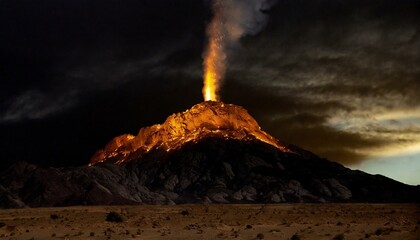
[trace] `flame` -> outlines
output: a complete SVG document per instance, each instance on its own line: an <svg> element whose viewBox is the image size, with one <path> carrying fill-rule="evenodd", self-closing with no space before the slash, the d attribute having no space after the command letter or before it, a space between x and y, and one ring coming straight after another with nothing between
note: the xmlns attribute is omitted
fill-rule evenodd
<svg viewBox="0 0 420 240"><path fill-rule="evenodd" d="M219 101L220 99L218 92L226 70L226 55L224 46L223 25L221 10L222 5L217 0L213 7L214 16L211 22L208 26L207 30L207 34L209 38L208 46L204 56L204 79L203 96L205 101Z"/></svg>
<svg viewBox="0 0 420 240"><path fill-rule="evenodd" d="M205 60L204 67L205 72L204 75L204 84L203 93L205 101L217 101L220 99L218 95L218 86L221 79L220 75L218 74L218 70L216 64L218 57L219 47L217 41L214 39L210 39L207 56Z"/></svg>

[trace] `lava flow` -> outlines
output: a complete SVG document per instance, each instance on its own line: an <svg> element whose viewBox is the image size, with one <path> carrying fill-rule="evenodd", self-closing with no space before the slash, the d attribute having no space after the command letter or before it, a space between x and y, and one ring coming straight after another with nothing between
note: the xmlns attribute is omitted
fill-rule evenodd
<svg viewBox="0 0 420 240"><path fill-rule="evenodd" d="M283 151L287 151L286 146L262 130L254 118L250 116L244 108L232 104L228 104L218 101L207 101L196 105L186 111L169 116L163 124L158 124L148 127L142 128L136 136L128 134L118 136L108 143L104 149L99 151L93 156L89 165L106 162L121 164L133 160L139 159L145 154L153 150L157 150L169 152L180 148L190 142L198 142L203 139L211 137L225 139L230 139L246 141L258 140L274 146Z"/></svg>

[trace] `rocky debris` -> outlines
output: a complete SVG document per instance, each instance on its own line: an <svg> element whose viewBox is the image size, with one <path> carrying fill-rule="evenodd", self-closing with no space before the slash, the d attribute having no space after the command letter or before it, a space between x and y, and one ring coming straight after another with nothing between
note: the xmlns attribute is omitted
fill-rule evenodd
<svg viewBox="0 0 420 240"><path fill-rule="evenodd" d="M38 207L80 205L150 204L213 203L271 203L294 202L420 202L420 187L409 186L379 175L373 175L348 169L339 164L328 161L293 146L293 152L286 153L271 145L260 141L244 141L211 137L196 143L190 143L179 149L164 155L147 154L140 159L121 165L108 163L72 168L41 168L28 163L17 163L0 174L0 208Z"/></svg>
<svg viewBox="0 0 420 240"><path fill-rule="evenodd" d="M108 213L105 220L109 222L112 222L119 223L124 221L124 217L120 214L116 212L112 212L114 211Z"/></svg>

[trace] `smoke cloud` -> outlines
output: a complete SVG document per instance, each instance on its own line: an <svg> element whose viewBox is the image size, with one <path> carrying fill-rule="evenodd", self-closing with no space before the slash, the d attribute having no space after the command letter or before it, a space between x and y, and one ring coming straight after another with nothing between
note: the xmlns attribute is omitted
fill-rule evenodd
<svg viewBox="0 0 420 240"><path fill-rule="evenodd" d="M213 20L209 25L207 31L209 39L208 47L204 55L204 84L203 93L205 100L219 100L218 92L224 78L227 67L229 53L238 46L239 41L243 36L256 34L262 30L266 24L268 15L265 12L277 2L273 0L214 0L213 5Z"/></svg>

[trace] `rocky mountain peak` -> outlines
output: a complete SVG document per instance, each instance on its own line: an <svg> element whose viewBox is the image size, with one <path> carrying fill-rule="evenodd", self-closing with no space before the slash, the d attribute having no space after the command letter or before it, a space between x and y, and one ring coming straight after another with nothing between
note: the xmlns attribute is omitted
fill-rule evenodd
<svg viewBox="0 0 420 240"><path fill-rule="evenodd" d="M242 107L217 101L207 101L195 105L190 109L183 112L173 114L167 118L164 123L142 128L136 136L128 134L118 136L108 143L104 149L97 151L91 160L90 165L94 165L98 163L111 162L121 164L141 157L152 150L157 150L169 152L182 147L187 143L196 142L209 137L247 141L254 140L258 140L269 144L285 152L289 151L286 146L273 137L263 131L255 119Z"/></svg>

